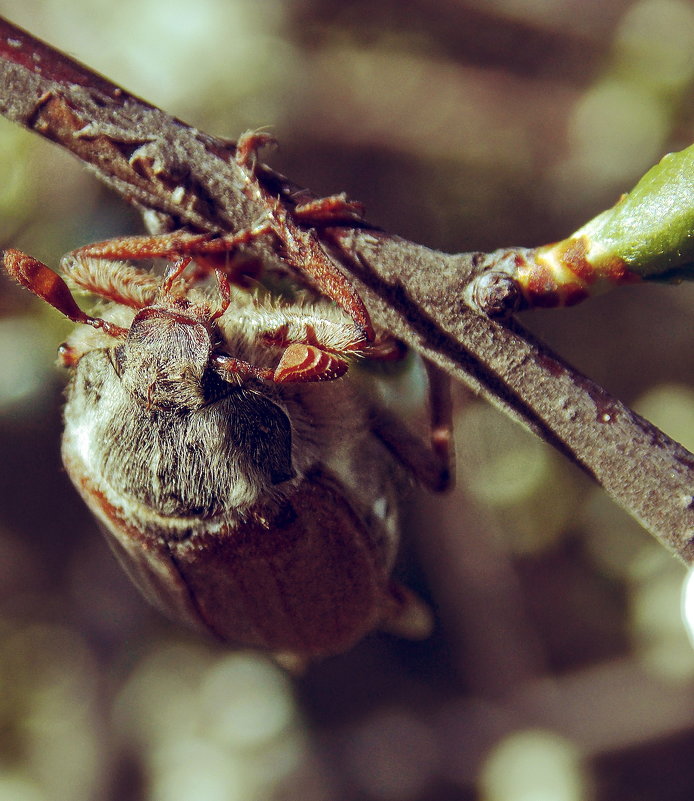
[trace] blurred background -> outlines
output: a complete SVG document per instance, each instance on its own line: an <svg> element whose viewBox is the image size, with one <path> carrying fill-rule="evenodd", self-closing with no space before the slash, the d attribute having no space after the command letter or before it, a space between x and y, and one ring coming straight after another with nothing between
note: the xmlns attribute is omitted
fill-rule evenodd
<svg viewBox="0 0 694 801"><path fill-rule="evenodd" d="M346 655L325 660L294 680L260 655L230 651L188 634L151 611L126 579L66 478L58 457L63 375L54 365L56 348L70 328L58 314L0 276L0 801L536 801L690 801L694 796L694 652L687 624L694 626L694 584L677 562L562 457L459 388L456 418L459 487L444 499L415 492L405 500L404 550L398 572L432 604L437 622L433 637L417 644L375 634ZM662 155L694 141L694 7L689 0L124 0L0 0L0 13L159 106L210 133L235 139L242 130L268 125L281 144L268 160L293 180L325 195L343 191L365 203L370 221L415 241L452 252L544 243L564 237L611 203ZM568 360L694 450L694 286L627 288L569 310L527 313L522 320ZM0 118L0 246L20 247L55 266L62 253L90 241L142 229L135 213L106 191L71 157ZM417 367L397 388L421 401Z"/></svg>

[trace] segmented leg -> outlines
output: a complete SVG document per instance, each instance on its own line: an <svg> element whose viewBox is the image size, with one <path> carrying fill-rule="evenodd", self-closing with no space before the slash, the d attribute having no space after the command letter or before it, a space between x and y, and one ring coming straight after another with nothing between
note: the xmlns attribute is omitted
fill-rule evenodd
<svg viewBox="0 0 694 801"><path fill-rule="evenodd" d="M422 485L434 491L440 492L449 489L452 483L454 474L453 467L452 408L450 400L450 379L440 369L425 362L429 381L430 438L428 447L420 437L414 435L399 417L383 410L379 410L379 414L372 424L372 430L396 459L408 469Z"/></svg>
<svg viewBox="0 0 694 801"><path fill-rule="evenodd" d="M109 260L161 258L175 260L189 255L193 257L232 253L241 246L249 243L272 231L272 226L268 220L256 226L229 235L217 235L209 233L198 234L182 231L176 231L159 235L142 235L116 238L86 245L74 251L73 255L80 257L95 257Z"/></svg>
<svg viewBox="0 0 694 801"><path fill-rule="evenodd" d="M99 260L137 259L160 258L173 261L159 285L164 295L184 295L187 287L214 273L217 279L222 301L220 308L211 315L211 320L218 319L228 307L230 302L230 280L241 284L242 264L232 257L240 247L270 232L272 228L270 220L256 226L230 235L196 234L180 231L157 235L146 235L116 238L95 243L79 248L70 255L71 261L83 264ZM95 280L91 289L103 296L118 300L117 292L102 291ZM125 288L120 286L122 301L128 305L134 305ZM187 278L182 275L194 259L196 269L188 271ZM109 278L105 273L99 277L105 286L109 285ZM138 275L136 268L131 268L133 277ZM150 296L149 303L153 302L156 291ZM158 281L152 276L153 283Z"/></svg>
<svg viewBox="0 0 694 801"><path fill-rule="evenodd" d="M293 211L294 218L306 224L313 225L343 225L358 222L363 222L364 206L357 201L350 201L344 192L327 197L314 199L297 205Z"/></svg>
<svg viewBox="0 0 694 801"><path fill-rule="evenodd" d="M230 375L237 377L240 381L253 378L274 381L274 371L270 368L261 368L246 361L222 354L219 354L212 357L212 363L219 375L227 381Z"/></svg>
<svg viewBox="0 0 694 801"><path fill-rule="evenodd" d="M424 363L427 374L429 390L430 437L431 449L440 464L441 474L441 491L445 490L452 485L454 478L454 451L451 392L451 380L449 375L431 361L425 359Z"/></svg>
<svg viewBox="0 0 694 801"><path fill-rule="evenodd" d="M266 131L252 130L246 132L240 136L236 144L235 160L240 165L254 170L257 160L257 154L260 149L266 146L272 146L276 145L276 140L274 136Z"/></svg>
<svg viewBox="0 0 694 801"><path fill-rule="evenodd" d="M262 132L248 132L239 138L236 148L236 162L245 171L249 194L253 193L264 205L274 231L281 243L286 261L307 278L323 294L332 300L350 316L356 325L359 338L366 344L374 339L374 329L367 310L360 296L344 274L324 250L312 231L303 229L296 223L319 219L322 224L355 221L356 206L339 195L324 199L319 199L299 205L292 215L261 186L254 173L258 149L274 140L269 134Z"/></svg>

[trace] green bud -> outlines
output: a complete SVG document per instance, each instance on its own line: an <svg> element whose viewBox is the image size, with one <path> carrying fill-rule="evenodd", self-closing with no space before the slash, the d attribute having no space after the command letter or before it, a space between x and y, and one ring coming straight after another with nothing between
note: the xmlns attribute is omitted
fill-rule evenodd
<svg viewBox="0 0 694 801"><path fill-rule="evenodd" d="M682 151L668 154L645 174L629 194L623 196L615 206L597 216L572 236L586 236L590 241L591 261L599 261L616 257L626 262L628 269L645 279L663 281L694 280L694 145Z"/></svg>

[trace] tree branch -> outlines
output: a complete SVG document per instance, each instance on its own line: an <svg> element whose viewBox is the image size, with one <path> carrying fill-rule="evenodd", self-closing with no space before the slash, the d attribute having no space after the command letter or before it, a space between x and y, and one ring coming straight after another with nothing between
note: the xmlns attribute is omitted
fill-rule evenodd
<svg viewBox="0 0 694 801"><path fill-rule="evenodd" d="M305 229L306 241L322 248L345 267L377 324L404 341L550 443L592 475L614 499L638 519L663 544L687 562L694 561L694 456L535 340L515 322L497 322L471 308L463 300L468 282L482 271L485 260L482 254L444 254L364 226L329 228L320 234ZM0 18L0 112L29 129L60 144L81 159L101 180L129 201L173 228L182 226L201 231L228 232L255 225L267 209L262 197L278 197L287 210L313 196L261 164L255 174L261 191L250 191L246 174L234 159L235 146L200 132L140 100Z"/></svg>

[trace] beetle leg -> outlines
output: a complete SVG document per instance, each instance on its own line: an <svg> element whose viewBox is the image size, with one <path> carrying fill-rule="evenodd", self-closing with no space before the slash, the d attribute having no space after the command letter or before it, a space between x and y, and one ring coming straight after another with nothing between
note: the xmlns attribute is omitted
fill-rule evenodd
<svg viewBox="0 0 694 801"><path fill-rule="evenodd" d="M127 330L100 318L87 315L76 303L65 281L56 273L41 262L18 250L10 249L4 251L3 262L8 273L20 284L55 308L75 323L89 325L117 338L126 337Z"/></svg>
<svg viewBox="0 0 694 801"><path fill-rule="evenodd" d="M240 359L220 353L212 358L219 374L226 379L231 374L242 380L252 378L267 380L277 383L305 383L337 379L349 369L346 361L335 355L312 346L295 343L285 349L276 368L262 368Z"/></svg>
<svg viewBox="0 0 694 801"><path fill-rule="evenodd" d="M258 151L263 147L276 144L276 140L274 136L266 131L255 130L250 130L243 133L237 141L236 145L235 160L240 166L254 170Z"/></svg>
<svg viewBox="0 0 694 801"><path fill-rule="evenodd" d="M395 581L391 581L388 589L389 593L386 605L386 612L380 625L381 629L406 639L417 640L425 639L431 635L434 623L433 616L429 606L413 592L406 587Z"/></svg>
<svg viewBox="0 0 694 801"><path fill-rule="evenodd" d="M164 294L170 294L176 281L180 278L185 270L192 261L192 256L187 256L180 258L176 258L167 268L161 285L161 289Z"/></svg>
<svg viewBox="0 0 694 801"><path fill-rule="evenodd" d="M241 230L233 234L217 235L210 233L197 234L184 231L176 231L159 235L143 235L115 238L90 244L77 249L71 255L79 259L87 257L110 260L160 258L175 261L188 257L194 258L200 270L199 274L207 274L218 269L226 269L233 281L234 270L229 268L229 260L241 246L248 244L272 231L272 224L268 219L251 228Z"/></svg>
<svg viewBox="0 0 694 801"><path fill-rule="evenodd" d="M142 235L118 237L85 245L73 251L72 255L78 257L91 257L109 260L130 259L167 258L173 259L182 257L204 245L213 235L208 233L202 234L195 234L183 231L176 231L158 235Z"/></svg>
<svg viewBox="0 0 694 801"><path fill-rule="evenodd" d="M361 297L352 284L329 255L315 233L301 226L302 222L319 222L323 224L343 222L352 223L358 220L358 207L339 195L324 199L310 200L297 206L292 213L265 189L255 176L257 149L275 140L269 133L252 131L241 135L236 146L236 162L243 169L249 189L253 188L256 198L264 204L272 229L280 241L282 251L286 262L323 294L332 300L350 316L366 342L374 339L374 330L370 317Z"/></svg>
<svg viewBox="0 0 694 801"><path fill-rule="evenodd" d="M343 225L358 222L363 222L364 206L357 201L348 200L345 192L331 196L312 199L297 205L292 212L294 218L299 222L310 225Z"/></svg>
<svg viewBox="0 0 694 801"><path fill-rule="evenodd" d="M361 297L353 285L326 251L314 231L304 229L293 220L287 210L278 205L268 214L273 218L275 232L280 240L281 248L286 261L324 295L335 302L354 322L363 340L367 342L374 340L375 332L368 312Z"/></svg>
<svg viewBox="0 0 694 801"><path fill-rule="evenodd" d="M451 388L450 376L430 360L424 359L424 365L427 373L429 389L430 442L432 451L440 466L441 474L441 491L451 487L454 480L454 451Z"/></svg>
<svg viewBox="0 0 694 801"><path fill-rule="evenodd" d="M221 299L221 303L218 309L210 315L210 322L215 321L225 313L231 304L231 291L229 279L225 272L220 269L216 269L215 271L219 292Z"/></svg>
<svg viewBox="0 0 694 801"><path fill-rule="evenodd" d="M345 192L321 198L312 198L296 205L292 212L292 216L298 221L311 225L338 225L363 220L364 206L357 201L348 200ZM237 163L251 173L255 169L258 151L265 146L277 144L273 134L263 131L247 131L238 138L235 157Z"/></svg>
<svg viewBox="0 0 694 801"><path fill-rule="evenodd" d="M157 235L140 235L115 238L94 243L79 248L72 253L77 256L89 256L111 260L120 259L138 259L159 258L172 259L181 258L188 255L229 253L267 233L272 229L270 223L265 221L252 228L244 229L233 234L217 235L210 233L197 234L180 230Z"/></svg>
<svg viewBox="0 0 694 801"><path fill-rule="evenodd" d="M252 378L268 380L273 380L274 371L270 368L263 368L253 365L246 361L223 354L219 354L212 357L213 364L217 369L217 373L227 380L230 375L237 376L239 380L246 380Z"/></svg>
<svg viewBox="0 0 694 801"><path fill-rule="evenodd" d="M450 488L453 481L453 448L450 391L450 382L445 374L429 362L425 361L429 382L429 393L430 439L428 447L420 438L410 431L407 425L396 415L381 408L372 424L372 431L397 460L424 486L433 491L440 492Z"/></svg>

